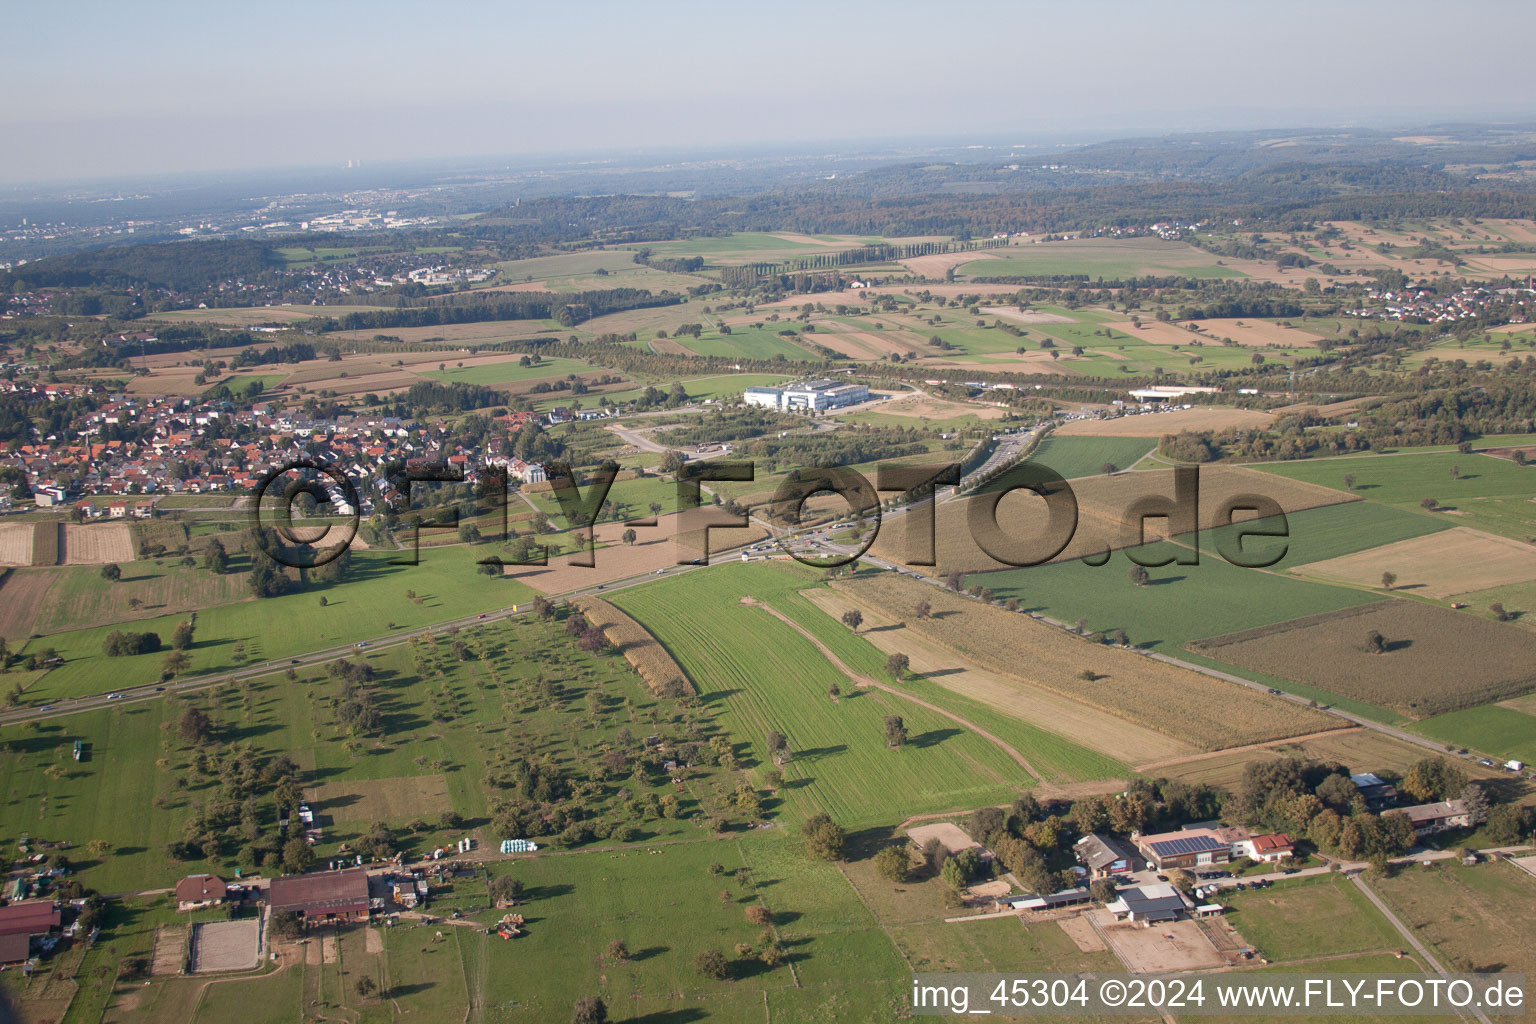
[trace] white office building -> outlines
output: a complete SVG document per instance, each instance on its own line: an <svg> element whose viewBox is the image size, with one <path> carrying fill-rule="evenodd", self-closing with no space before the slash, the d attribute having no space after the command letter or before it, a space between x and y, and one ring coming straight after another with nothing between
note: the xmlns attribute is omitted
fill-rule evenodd
<svg viewBox="0 0 1536 1024"><path fill-rule="evenodd" d="M793 384L780 388L746 388L744 394L744 403L789 412L817 412L859 404L869 400L868 386L862 384L844 383L829 379L820 379Z"/></svg>

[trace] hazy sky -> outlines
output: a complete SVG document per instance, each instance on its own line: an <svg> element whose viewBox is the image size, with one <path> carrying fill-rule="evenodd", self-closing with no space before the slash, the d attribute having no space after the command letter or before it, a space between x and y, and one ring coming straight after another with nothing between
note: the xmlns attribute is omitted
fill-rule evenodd
<svg viewBox="0 0 1536 1024"><path fill-rule="evenodd" d="M629 147L1056 131L1082 125L1112 135L1194 128L1525 117L1536 113L1536 71L1527 53L1536 6L1525 0L1448 5L1412 2L1099 2L1025 3L673 2L522 5L513 3L144 2L54 0L9 6L0 79L5 181L87 178L121 174Z"/></svg>

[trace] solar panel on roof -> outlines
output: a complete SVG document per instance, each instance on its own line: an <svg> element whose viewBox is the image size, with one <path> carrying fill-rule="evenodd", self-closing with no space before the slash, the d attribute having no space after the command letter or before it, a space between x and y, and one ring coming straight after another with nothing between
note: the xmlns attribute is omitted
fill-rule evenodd
<svg viewBox="0 0 1536 1024"><path fill-rule="evenodd" d="M1182 838L1154 842L1150 844L1154 851L1162 856L1192 854L1224 848L1229 845L1209 836Z"/></svg>

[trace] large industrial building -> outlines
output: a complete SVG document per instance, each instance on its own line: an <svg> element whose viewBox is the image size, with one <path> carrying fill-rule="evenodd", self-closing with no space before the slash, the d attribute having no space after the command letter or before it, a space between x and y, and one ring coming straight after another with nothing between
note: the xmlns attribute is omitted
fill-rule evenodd
<svg viewBox="0 0 1536 1024"><path fill-rule="evenodd" d="M868 386L862 384L844 383L829 379L820 379L793 384L780 388L751 387L744 390L745 404L770 408L786 412L817 412L859 404L869 400Z"/></svg>

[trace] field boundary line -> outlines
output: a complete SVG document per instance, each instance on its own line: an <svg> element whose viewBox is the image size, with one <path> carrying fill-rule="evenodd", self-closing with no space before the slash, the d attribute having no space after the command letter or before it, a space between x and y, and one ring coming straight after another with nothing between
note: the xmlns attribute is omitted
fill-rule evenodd
<svg viewBox="0 0 1536 1024"><path fill-rule="evenodd" d="M812 633L774 608L749 596L743 596L741 603L766 611L798 632L815 645L834 667L841 671L857 685L871 687L901 698L952 720L991 742L1015 761L1038 783L1045 784L1044 778L1019 751L995 735L980 728L959 715L854 671Z"/></svg>
<svg viewBox="0 0 1536 1024"><path fill-rule="evenodd" d="M1152 770L1217 758L1224 755L1269 748L1328 736L1361 731L1361 727L1357 725L1348 725L1296 736L1231 747L1132 766L1133 771L1143 773Z"/></svg>

